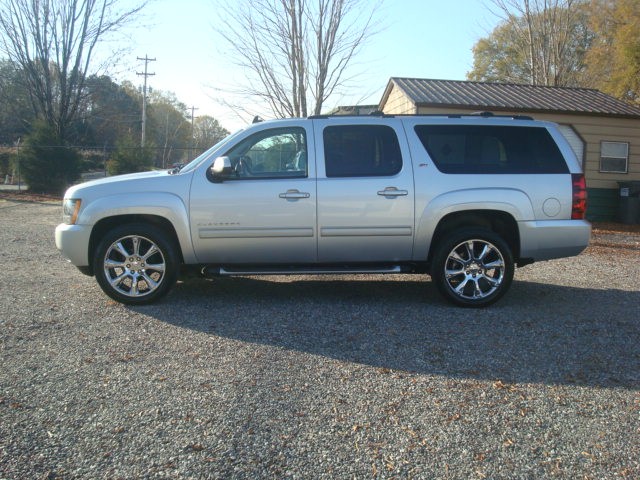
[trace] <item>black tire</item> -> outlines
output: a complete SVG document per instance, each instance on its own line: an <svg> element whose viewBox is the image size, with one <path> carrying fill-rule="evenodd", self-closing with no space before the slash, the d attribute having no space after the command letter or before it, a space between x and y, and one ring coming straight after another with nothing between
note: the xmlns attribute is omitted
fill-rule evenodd
<svg viewBox="0 0 640 480"><path fill-rule="evenodd" d="M514 272L514 261L510 247L500 236L493 231L481 228L468 228L455 231L445 237L436 247L431 266L431 277L441 294L449 301L457 305L467 307L485 307L495 302L505 294L512 283Z"/></svg>
<svg viewBox="0 0 640 480"><path fill-rule="evenodd" d="M125 224L110 231L105 235L94 252L93 265L97 282L105 293L116 301L131 305L139 305L152 303L167 294L177 280L180 264L177 252L177 247L167 234L157 227L146 224Z"/></svg>

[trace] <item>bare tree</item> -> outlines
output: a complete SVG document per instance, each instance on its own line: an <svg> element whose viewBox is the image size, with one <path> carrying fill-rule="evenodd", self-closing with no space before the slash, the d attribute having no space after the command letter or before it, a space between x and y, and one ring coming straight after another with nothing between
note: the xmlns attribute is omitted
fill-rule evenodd
<svg viewBox="0 0 640 480"><path fill-rule="evenodd" d="M590 41L586 8L586 0L491 0L492 5L497 9L496 13L510 28L515 36L512 45L518 45L521 50L520 55L526 60L530 83L536 85L563 86L573 86L580 82L579 75L584 69L584 55Z"/></svg>
<svg viewBox="0 0 640 480"><path fill-rule="evenodd" d="M226 5L224 27L217 29L231 47L234 61L247 72L247 83L239 88L236 93L256 98L266 104L276 117L303 117L309 114L320 114L324 103L330 96L343 90L348 83L347 68L370 36L375 32L375 13L380 4L374 2L373 6L364 0L244 0Z"/></svg>
<svg viewBox="0 0 640 480"><path fill-rule="evenodd" d="M0 8L0 49L24 74L31 104L35 114L53 127L60 139L65 139L70 126L77 116L84 92L86 79L96 47L100 41L132 21L144 6L144 2L132 7L120 8L120 0L2 0Z"/></svg>

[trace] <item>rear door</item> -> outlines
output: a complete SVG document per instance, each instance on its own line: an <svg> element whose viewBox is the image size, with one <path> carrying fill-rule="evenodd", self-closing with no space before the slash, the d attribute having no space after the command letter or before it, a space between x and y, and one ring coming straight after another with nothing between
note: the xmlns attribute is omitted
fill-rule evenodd
<svg viewBox="0 0 640 480"><path fill-rule="evenodd" d="M315 140L318 163L317 181L318 203L318 261L322 263L366 262L391 262L411 260L414 231L414 187L412 166L402 125L399 119L360 118L356 120L352 117L348 119L314 119Z"/></svg>

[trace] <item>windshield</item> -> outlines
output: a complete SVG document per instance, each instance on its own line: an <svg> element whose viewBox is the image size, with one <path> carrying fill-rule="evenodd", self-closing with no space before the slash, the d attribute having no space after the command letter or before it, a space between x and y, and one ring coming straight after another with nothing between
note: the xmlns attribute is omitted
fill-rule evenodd
<svg viewBox="0 0 640 480"><path fill-rule="evenodd" d="M194 159L190 162L183 166L179 171L183 173L191 171L196 168L199 164L207 158L211 156L212 153L220 148L225 144L230 141L246 129L243 128L230 135L229 135Z"/></svg>

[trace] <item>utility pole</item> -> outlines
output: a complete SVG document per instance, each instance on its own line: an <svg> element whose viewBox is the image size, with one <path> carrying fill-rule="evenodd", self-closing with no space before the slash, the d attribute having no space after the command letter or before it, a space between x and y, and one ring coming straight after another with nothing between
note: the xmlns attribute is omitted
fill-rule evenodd
<svg viewBox="0 0 640 480"><path fill-rule="evenodd" d="M143 98L142 119L142 128L141 145L142 149L145 145L146 125L146 111L147 89L147 77L155 75L155 73L148 73L148 63L156 60L156 58L148 58L146 53L144 58L138 57L137 56L137 60L144 61L145 65L144 72L135 72L140 76L144 76Z"/></svg>
<svg viewBox="0 0 640 480"><path fill-rule="evenodd" d="M197 107L193 106L191 108L191 148L190 153L188 157L189 162L190 161L193 154L194 144L194 111L199 109Z"/></svg>
<svg viewBox="0 0 640 480"><path fill-rule="evenodd" d="M20 160L20 148L21 138L19 137L16 143L17 153L17 164L18 184L18 191L21 191L21 181Z"/></svg>

